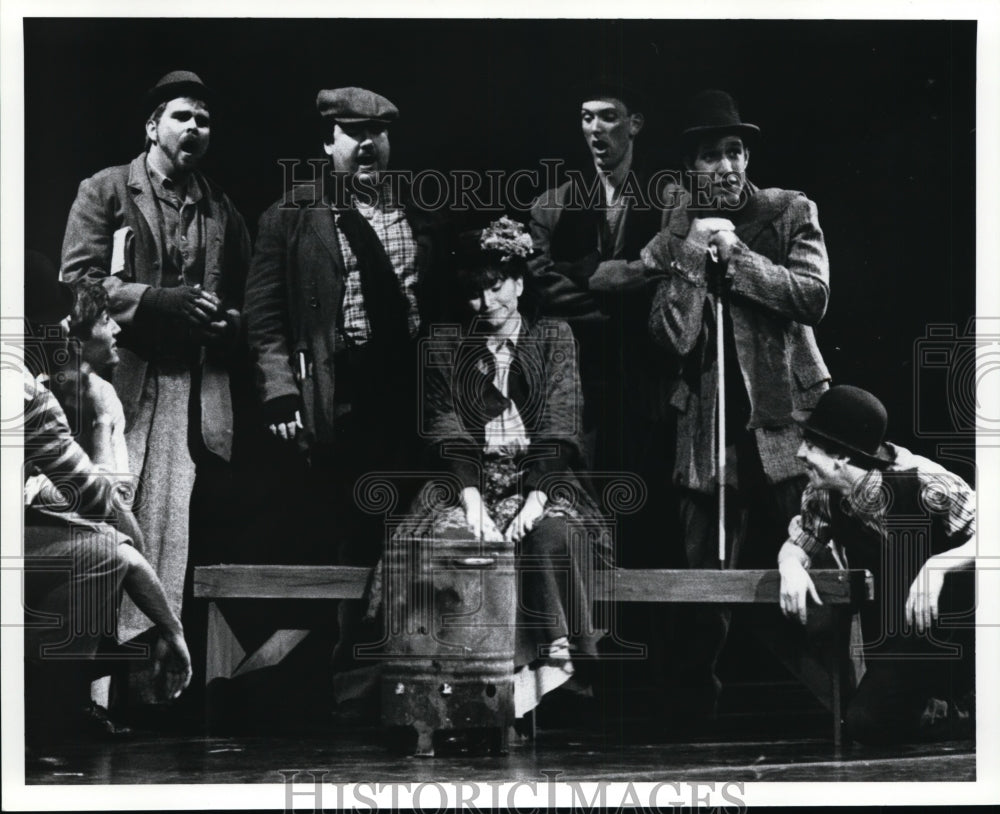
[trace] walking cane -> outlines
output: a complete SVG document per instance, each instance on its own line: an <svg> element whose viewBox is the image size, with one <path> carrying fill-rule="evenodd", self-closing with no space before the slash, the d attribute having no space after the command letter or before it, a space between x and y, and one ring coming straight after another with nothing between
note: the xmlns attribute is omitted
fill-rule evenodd
<svg viewBox="0 0 1000 814"><path fill-rule="evenodd" d="M716 294L715 314L716 318L717 384L717 432L718 438L717 461L718 483L718 556L721 570L726 570L726 532L725 509L726 458L725 387L723 302L721 291ZM715 246L709 246L708 251L711 262L718 263L718 254Z"/></svg>

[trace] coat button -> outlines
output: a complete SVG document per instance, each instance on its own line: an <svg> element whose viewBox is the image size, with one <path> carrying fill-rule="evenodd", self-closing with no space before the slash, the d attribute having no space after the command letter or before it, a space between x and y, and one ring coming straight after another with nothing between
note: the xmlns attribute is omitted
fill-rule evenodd
<svg viewBox="0 0 1000 814"><path fill-rule="evenodd" d="M319 307L319 300L317 296L312 296L309 300L309 306L315 309Z"/></svg>

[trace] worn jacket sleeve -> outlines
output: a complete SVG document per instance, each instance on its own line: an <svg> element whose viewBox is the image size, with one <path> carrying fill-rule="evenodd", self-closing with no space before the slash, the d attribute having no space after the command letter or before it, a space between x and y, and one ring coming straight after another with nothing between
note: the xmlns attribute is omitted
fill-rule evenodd
<svg viewBox="0 0 1000 814"><path fill-rule="evenodd" d="M272 207L261 216L256 244L247 279L243 313L246 321L248 341L255 366L255 376L261 401L265 404L280 398L299 397L299 391L291 364L291 349L287 259L287 238L276 207Z"/></svg>
<svg viewBox="0 0 1000 814"><path fill-rule="evenodd" d="M803 195L796 195L777 223L779 230L789 230L787 258L784 264L774 263L766 257L753 251L741 241L737 243L729 262L727 277L732 294L747 298L794 321L807 325L815 325L824 317L829 298L829 265L823 234L819 224L816 205Z"/></svg>
<svg viewBox="0 0 1000 814"><path fill-rule="evenodd" d="M458 415L455 400L456 380L454 362L460 349L456 343L440 351L449 357L451 364L427 367L424 376L423 410L427 435L426 457L429 466L442 471L450 471L458 477L463 487L480 487L480 468L478 460L481 449Z"/></svg>
<svg viewBox="0 0 1000 814"><path fill-rule="evenodd" d="M569 262L553 260L551 253L551 239L562 212L555 190L550 190L535 201L531 210L529 228L537 255L529 261L529 267L547 303L546 312L561 316L576 317L591 315L597 316L600 311L598 298L589 289L589 280L597 268L600 259L599 253L595 251Z"/></svg>
<svg viewBox="0 0 1000 814"><path fill-rule="evenodd" d="M145 284L125 281L109 274L114 232L123 226L119 196L114 180L104 173L84 180L80 185L68 218L62 249L62 276L68 283L84 277L102 283L109 293L109 314L123 327L131 327L134 323L142 296L150 287Z"/></svg>
<svg viewBox="0 0 1000 814"><path fill-rule="evenodd" d="M571 330L566 323L559 321L543 323L543 330L555 330L555 337L541 337L539 341L543 356L544 378L540 385L546 388L537 429L532 438L532 446L548 445L556 448L556 454L533 460L525 474L524 489L531 492L547 474L570 471L582 458L581 432L583 400L580 377L576 357L576 347Z"/></svg>
<svg viewBox="0 0 1000 814"><path fill-rule="evenodd" d="M647 268L667 275L659 281L655 290L649 320L649 329L652 340L662 349L679 356L687 356L696 345L703 321L703 311L708 292L706 273L706 253L692 246L665 228L653 238L642 251L641 256Z"/></svg>

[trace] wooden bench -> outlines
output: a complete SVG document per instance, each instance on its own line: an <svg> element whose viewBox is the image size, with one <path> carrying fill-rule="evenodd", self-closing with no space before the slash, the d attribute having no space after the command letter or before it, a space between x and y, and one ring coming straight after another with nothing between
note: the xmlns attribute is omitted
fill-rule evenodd
<svg viewBox="0 0 1000 814"><path fill-rule="evenodd" d="M247 655L228 626L220 603L229 600L333 600L362 598L370 575L369 568L340 566L249 565L215 565L194 568L194 597L209 600L208 615L206 683L216 678L235 677L279 662L309 633L308 629L278 630L253 652ZM778 604L780 579L778 570L727 570L613 569L597 572L595 595L598 601L721 604ZM841 745L842 680L850 661L848 643L843 635L843 617L865 601L875 598L871 573L861 570L815 570L810 573L820 597L835 615L833 633L820 662L789 664L832 714L834 745Z"/></svg>

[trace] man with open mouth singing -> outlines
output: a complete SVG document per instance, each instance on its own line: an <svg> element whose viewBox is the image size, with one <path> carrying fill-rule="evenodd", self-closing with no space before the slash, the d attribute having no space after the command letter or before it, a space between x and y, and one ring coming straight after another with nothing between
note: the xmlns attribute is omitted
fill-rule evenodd
<svg viewBox="0 0 1000 814"><path fill-rule="evenodd" d="M130 163L101 170L81 183L67 222L62 255L62 275L67 282L85 278L101 282L108 293L108 314L122 328L117 340L120 359L112 380L124 408L130 471L139 477L136 517L144 535L147 557L154 563L173 611L179 614L188 557L190 508L196 470L217 472L232 452L233 417L229 375L240 347L243 289L250 252L249 236L243 218L225 193L199 170L210 143L213 94L196 73L179 69L162 76L145 98L145 151ZM124 641L147 633L152 622L128 601L119 615L119 637ZM149 672L132 676L133 700L152 701Z"/></svg>

